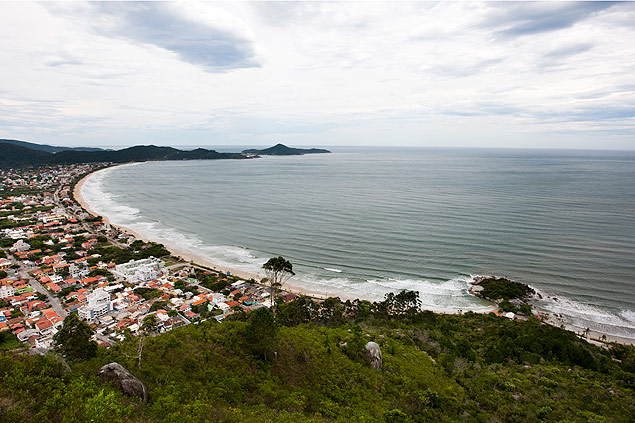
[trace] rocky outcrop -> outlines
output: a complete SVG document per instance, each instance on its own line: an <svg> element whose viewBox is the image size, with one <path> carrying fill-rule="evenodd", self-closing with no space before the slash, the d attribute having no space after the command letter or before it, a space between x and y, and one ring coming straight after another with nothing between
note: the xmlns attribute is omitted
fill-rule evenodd
<svg viewBox="0 0 635 423"><path fill-rule="evenodd" d="M147 389L143 383L118 363L114 362L103 366L99 371L98 374L102 382L108 381L120 387L123 393L130 396L136 396L146 401L148 400L148 394Z"/></svg>
<svg viewBox="0 0 635 423"><path fill-rule="evenodd" d="M382 359L381 349L377 343L371 341L366 344L365 347L364 355L367 360L375 370L380 370L383 364Z"/></svg>

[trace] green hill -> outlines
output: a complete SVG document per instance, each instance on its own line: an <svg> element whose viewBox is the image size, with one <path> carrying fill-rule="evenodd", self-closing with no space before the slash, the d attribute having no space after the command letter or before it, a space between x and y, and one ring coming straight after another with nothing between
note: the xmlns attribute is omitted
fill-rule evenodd
<svg viewBox="0 0 635 423"><path fill-rule="evenodd" d="M250 149L242 151L246 154L269 155L298 155L311 154L330 153L330 151L325 149L320 149L314 148L308 149L294 148L288 147L282 144L278 144L272 147L264 149Z"/></svg>
<svg viewBox="0 0 635 423"><path fill-rule="evenodd" d="M137 364L139 340L135 336L108 350L99 348L97 357L74 365L70 374L52 357L0 356L0 421L23 422L39 421L148 422L448 422L630 422L635 414L635 354L632 347L615 346L610 351L588 344L570 332L532 320L521 323L487 314L442 315L416 311L402 295L377 304L360 301L343 303L333 298L318 304L303 298L279 307L271 338L258 337L258 320L239 312L232 321L221 323L204 322L145 339L140 368ZM148 386L149 403L123 396L114 386L99 383L95 375L101 366L113 361L123 365ZM364 345L372 340L381 346L384 367L374 370L363 356Z"/></svg>
<svg viewBox="0 0 635 423"><path fill-rule="evenodd" d="M189 151L179 150L171 147L145 146L137 146L119 150L101 150L97 151L65 150L54 153L28 148L17 144L0 142L0 167L15 167L41 165L90 163L106 162L120 163L155 160L205 160L228 159L243 159L247 157L239 153L220 153L213 150L197 149Z"/></svg>
<svg viewBox="0 0 635 423"><path fill-rule="evenodd" d="M7 143L16 145L34 150L42 151L46 152L55 153L62 151L72 150L75 151L104 151L100 148L88 147L64 147L54 146L43 144L38 144L24 141L7 139L0 139L0 143Z"/></svg>

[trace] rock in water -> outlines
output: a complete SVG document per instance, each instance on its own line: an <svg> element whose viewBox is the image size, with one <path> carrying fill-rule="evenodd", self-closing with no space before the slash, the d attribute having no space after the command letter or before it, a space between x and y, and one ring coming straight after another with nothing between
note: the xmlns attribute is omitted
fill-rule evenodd
<svg viewBox="0 0 635 423"><path fill-rule="evenodd" d="M107 381L112 382L120 387L123 393L130 396L136 396L146 401L148 400L148 396L147 389L143 383L118 363L113 362L103 366L99 371L98 374L102 382Z"/></svg>
<svg viewBox="0 0 635 423"><path fill-rule="evenodd" d="M382 357L380 348L378 344L374 342L368 342L365 346L365 357L369 362L374 369L379 370L382 368Z"/></svg>

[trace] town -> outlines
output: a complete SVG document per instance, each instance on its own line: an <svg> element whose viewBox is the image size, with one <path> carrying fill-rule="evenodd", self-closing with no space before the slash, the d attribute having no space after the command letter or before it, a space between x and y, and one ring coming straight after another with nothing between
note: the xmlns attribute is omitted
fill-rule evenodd
<svg viewBox="0 0 635 423"><path fill-rule="evenodd" d="M103 164L83 164L0 171L0 331L0 341L26 344L41 354L54 347L53 337L62 326L66 315L75 313L92 327L95 341L102 346L110 346L128 334L156 334L209 319L220 321L230 314L271 306L271 291L252 279L247 280L174 257L160 244L142 242L90 214L76 203L73 197L73 187L83 176L107 165ZM280 300L288 302L298 297L291 293L282 293Z"/></svg>

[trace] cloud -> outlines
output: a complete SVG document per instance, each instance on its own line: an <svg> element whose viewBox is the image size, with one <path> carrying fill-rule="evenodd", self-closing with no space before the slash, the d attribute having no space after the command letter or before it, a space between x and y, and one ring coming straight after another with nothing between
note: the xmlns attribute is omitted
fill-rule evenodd
<svg viewBox="0 0 635 423"><path fill-rule="evenodd" d="M566 46L558 48L549 52L544 55L544 57L552 59L562 59L582 53L587 51L593 48L593 44L587 43L580 43Z"/></svg>
<svg viewBox="0 0 635 423"><path fill-rule="evenodd" d="M506 3L493 9L479 26L483 28L488 28L494 30L496 35L505 38L509 38L544 33L569 28L581 21L585 20L598 12L608 9L616 4L612 2L551 2L516 2L514 3Z"/></svg>
<svg viewBox="0 0 635 423"><path fill-rule="evenodd" d="M93 20L94 29L104 36L121 38L158 47L176 53L181 60L201 67L210 72L223 72L235 69L261 67L261 61L258 56L255 42L248 37L240 27L240 23L225 11L208 7L198 10L194 3L150 2L90 2L88 8L82 8Z"/></svg>

